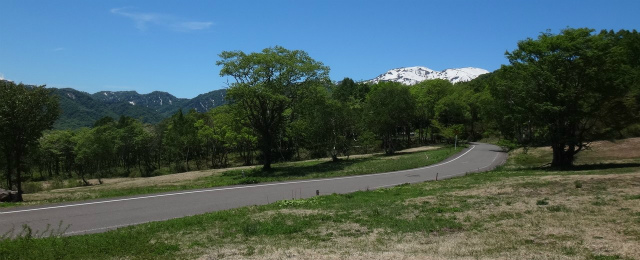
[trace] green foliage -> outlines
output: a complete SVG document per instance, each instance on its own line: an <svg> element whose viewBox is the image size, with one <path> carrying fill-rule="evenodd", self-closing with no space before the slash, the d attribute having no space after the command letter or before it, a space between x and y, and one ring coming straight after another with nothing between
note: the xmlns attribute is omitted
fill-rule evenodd
<svg viewBox="0 0 640 260"><path fill-rule="evenodd" d="M221 67L220 76L232 76L236 82L232 84L228 91L228 97L239 104L250 126L258 136L259 148L262 152L263 168L269 171L273 158L273 152L283 138L287 125L295 119L297 115L299 103L309 88L328 81L329 68L309 57L306 52L298 50L288 50L279 46L267 48L259 53L246 54L241 51L225 51L219 55L221 59L215 63Z"/></svg>
<svg viewBox="0 0 640 260"><path fill-rule="evenodd" d="M103 91L92 94L68 88L58 89L52 87L52 94L60 99L61 117L54 123L54 129L78 129L82 127L90 127L99 119L105 117L118 118L123 115L129 117L134 118L146 124L156 124L175 113L180 109L187 111L194 109L200 112L205 112L213 108L228 103L225 99L226 89L215 90L198 96L192 99L178 98L166 92L155 91L147 94L139 94L134 91L120 91L112 92Z"/></svg>
<svg viewBox="0 0 640 260"><path fill-rule="evenodd" d="M190 110L188 114L183 114L182 110L180 110L170 118L164 136L163 143L165 146L170 157L175 158L176 166L178 170L182 170L183 162L187 172L191 169L189 163L199 151L198 129L196 127L196 123L201 115L194 110Z"/></svg>
<svg viewBox="0 0 640 260"><path fill-rule="evenodd" d="M515 149L519 147L518 143L510 140L504 139L500 139L497 144L499 146L506 150L507 152Z"/></svg>
<svg viewBox="0 0 640 260"><path fill-rule="evenodd" d="M518 49L505 53L512 65L504 66L495 73L494 82L489 89L496 102L494 109L498 126L505 137L510 140L515 140L522 145L551 145L554 152L552 166L564 167L572 165L575 154L585 149L589 141L614 137L627 126L638 121L638 105L637 92L640 67L637 61L628 58L638 56L637 40L639 36L637 32L621 31L617 33L604 31L595 35L591 29L565 29L556 35L549 32L543 33L536 39L526 39L518 43Z"/></svg>
<svg viewBox="0 0 640 260"><path fill-rule="evenodd" d="M434 80L427 80L409 87L411 94L415 100L416 105L415 107L414 118L412 121L413 125L418 129L420 134L419 138L424 143L427 137L424 130L429 129L431 133L431 141L435 142L439 128L431 124L437 119L436 118L436 106L439 102L441 100L450 95L453 89L453 85L447 80L436 79Z"/></svg>
<svg viewBox="0 0 640 260"><path fill-rule="evenodd" d="M22 201L22 175L25 169L23 163L42 135L44 131L52 128L54 122L59 115L59 106L57 98L50 96L50 91L43 86L31 87L7 81L0 81L0 148L4 154L7 169L6 173L7 187L11 190L14 183L18 192L16 200Z"/></svg>
<svg viewBox="0 0 640 260"><path fill-rule="evenodd" d="M363 95L359 90L367 86L363 84L356 84L348 78L337 85L333 86L333 89L329 90L322 86L311 87L307 92L306 97L301 103L301 107L306 108L301 110L298 119L292 122L290 129L292 136L295 136L300 145L312 152L312 157L325 157L328 153L334 161L338 161L338 155L349 155L355 142L361 131L359 116L362 112L362 99L357 95Z"/></svg>
<svg viewBox="0 0 640 260"><path fill-rule="evenodd" d="M243 159L245 165L251 164L252 160L252 154L258 139L253 134L252 130L248 128L246 120L239 119L237 106L222 106L211 110L195 123L198 132L197 134L201 144L205 146L206 153L211 159L211 165L215 167L225 167L228 163L228 154L233 150L238 151Z"/></svg>
<svg viewBox="0 0 640 260"><path fill-rule="evenodd" d="M60 101L61 116L54 124L54 129L77 129L83 127L90 127L95 122L101 118L108 117L117 118L122 115L138 119L146 123L156 123L166 116L153 109L142 105L132 105L124 100L107 102L99 99L98 93L91 95L87 93L68 88L60 89L52 88L52 95L57 96ZM120 92L111 92L115 94Z"/></svg>
<svg viewBox="0 0 640 260"><path fill-rule="evenodd" d="M393 154L396 149L395 137L397 133L398 128L408 128L414 112L416 103L408 88L400 83L392 82L380 82L371 86L371 90L367 96L364 112L364 114L368 129L377 134L382 140L384 149L387 154Z"/></svg>

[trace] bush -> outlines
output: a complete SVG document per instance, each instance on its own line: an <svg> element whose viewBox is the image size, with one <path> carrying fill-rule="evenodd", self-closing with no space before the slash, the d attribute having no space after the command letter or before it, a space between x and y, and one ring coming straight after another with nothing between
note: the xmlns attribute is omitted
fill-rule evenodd
<svg viewBox="0 0 640 260"><path fill-rule="evenodd" d="M23 192L27 194L30 193L35 193L44 190L41 182L24 182L22 185Z"/></svg>
<svg viewBox="0 0 640 260"><path fill-rule="evenodd" d="M64 182L61 178L57 177L50 181L50 184L49 189L58 189L65 188Z"/></svg>
<svg viewBox="0 0 640 260"><path fill-rule="evenodd" d="M84 184L82 180L75 180L71 179L66 181L65 188L72 188L82 186L84 186Z"/></svg>
<svg viewBox="0 0 640 260"><path fill-rule="evenodd" d="M161 169L156 169L151 172L149 176L149 177L165 175L170 174L172 173L166 168L159 168Z"/></svg>
<svg viewBox="0 0 640 260"><path fill-rule="evenodd" d="M519 145L515 142L508 140L503 139L499 141L498 141L497 145L501 147L507 151L507 152L515 149L519 147Z"/></svg>
<svg viewBox="0 0 640 260"><path fill-rule="evenodd" d="M554 205L552 206L547 207L547 211L548 210L552 212L566 212L570 210L565 206L563 205Z"/></svg>
<svg viewBox="0 0 640 260"><path fill-rule="evenodd" d="M544 199L540 200L539 199L536 203L536 205L548 205L549 203L547 198Z"/></svg>
<svg viewBox="0 0 640 260"><path fill-rule="evenodd" d="M576 188L582 188L583 184L582 186L582 182L578 181L575 181L574 183Z"/></svg>

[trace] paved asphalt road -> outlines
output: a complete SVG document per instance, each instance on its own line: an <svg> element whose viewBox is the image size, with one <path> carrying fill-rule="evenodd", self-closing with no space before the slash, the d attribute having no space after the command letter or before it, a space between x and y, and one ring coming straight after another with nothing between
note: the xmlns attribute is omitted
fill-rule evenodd
<svg viewBox="0 0 640 260"><path fill-rule="evenodd" d="M61 220L65 225L70 224L65 234L71 235L102 232L120 227L153 221L157 221L251 205L266 204L285 199L314 197L317 191L322 195L336 193L348 193L354 191L394 186L405 183L415 183L433 180L437 177L441 179L464 175L469 172L488 171L503 163L507 156L498 146L480 143L474 143L468 148L440 163L422 168L377 174L283 182L232 186L116 198L46 205L9 208L0 210L0 236L15 227L16 232L20 230L23 224L27 224L35 230L43 230L48 223L56 228Z"/></svg>

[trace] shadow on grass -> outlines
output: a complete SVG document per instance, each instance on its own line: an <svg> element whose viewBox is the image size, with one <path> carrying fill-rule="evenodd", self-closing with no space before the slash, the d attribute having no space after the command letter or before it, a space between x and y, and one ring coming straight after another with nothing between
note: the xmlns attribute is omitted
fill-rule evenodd
<svg viewBox="0 0 640 260"><path fill-rule="evenodd" d="M640 163L604 163L602 164L593 164L577 165L570 168L567 170L576 171L599 170L613 169L626 168L640 167Z"/></svg>
<svg viewBox="0 0 640 260"><path fill-rule="evenodd" d="M365 163L369 161L374 161L381 158L388 158L396 156L405 156L418 153L423 153L426 151L416 151L412 152L397 152L391 155L381 154L376 154L372 156L363 158L357 158L341 159L337 161L328 161L316 164L308 165L298 165L294 164L288 165L276 165L271 171L264 171L260 168L257 168L248 173L246 177L255 178L278 178L301 177L311 174L318 175L323 175L332 172L340 172L349 167L355 164L361 163ZM233 175L240 177L236 171ZM331 177L331 175L327 175L327 177Z"/></svg>
<svg viewBox="0 0 640 260"><path fill-rule="evenodd" d="M302 165L284 165L278 166L270 171L265 171L258 169L251 171L248 175L248 177L260 177L258 178L269 177L283 178L292 177L300 177L305 176L311 173L314 174L322 174L330 172L336 172L341 171L354 164L368 161L382 156L383 155L373 156L374 157L350 159L348 160L342 159L335 162L331 161L324 162L317 164L300 166Z"/></svg>
<svg viewBox="0 0 640 260"><path fill-rule="evenodd" d="M640 163L601 163L597 164L589 164L577 165L570 167L561 167L563 168L556 167L552 167L547 165L538 167L531 167L526 169L532 170L551 171L564 171L568 172L573 171L582 171L601 170L616 169L629 168L633 168L640 167Z"/></svg>

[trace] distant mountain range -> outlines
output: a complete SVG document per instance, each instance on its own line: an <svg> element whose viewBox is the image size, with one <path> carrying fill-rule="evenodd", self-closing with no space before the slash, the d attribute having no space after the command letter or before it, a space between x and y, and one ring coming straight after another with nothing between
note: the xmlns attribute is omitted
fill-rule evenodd
<svg viewBox="0 0 640 260"><path fill-rule="evenodd" d="M140 94L134 91L103 91L92 94L69 88L60 89L52 88L54 95L60 96L60 105L62 112L61 116L54 125L54 129L72 129L92 126L95 121L105 116L110 116L116 119L123 115L138 119L145 123L155 124L177 112L181 108L185 113L192 108L199 112L205 112L212 108L225 104L226 89L215 90L198 96L192 99L178 98L166 92L155 91L147 94Z"/></svg>
<svg viewBox="0 0 640 260"><path fill-rule="evenodd" d="M417 66L413 67L406 67L393 69L386 72L367 82L374 83L385 81L399 82L408 85L413 85L425 80L440 79L448 80L453 83L469 81L483 74L489 73L489 71L483 69L470 67L464 68L458 68L448 69L441 71L435 71L426 67Z"/></svg>
<svg viewBox="0 0 640 260"><path fill-rule="evenodd" d="M54 129L74 129L91 126L99 119L108 115L116 119L123 115L138 119L145 123L155 124L170 116L181 109L186 112L191 109L201 112L205 112L218 106L226 104L226 89L215 90L198 96L192 99L178 98L166 92L156 91L146 94L140 94L135 91L102 91L92 94L69 88L52 88L52 94L60 97L60 107L63 112L54 125ZM483 69L470 67L466 68L448 69L441 71L435 71L425 67L416 66L393 69L373 79L365 82L374 83L382 81L391 81L398 82L408 85L412 85L425 80L438 79L445 79L453 83L469 81L489 71Z"/></svg>

